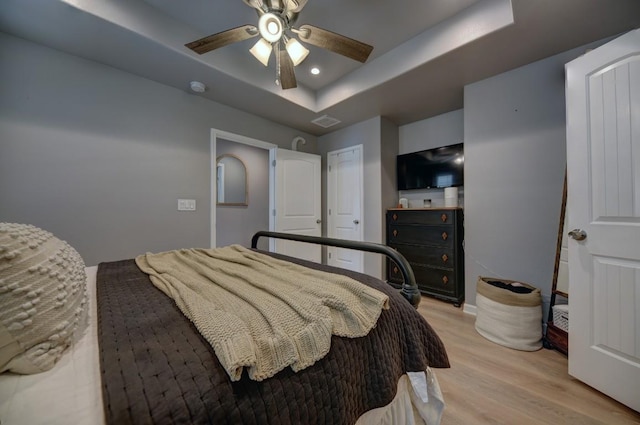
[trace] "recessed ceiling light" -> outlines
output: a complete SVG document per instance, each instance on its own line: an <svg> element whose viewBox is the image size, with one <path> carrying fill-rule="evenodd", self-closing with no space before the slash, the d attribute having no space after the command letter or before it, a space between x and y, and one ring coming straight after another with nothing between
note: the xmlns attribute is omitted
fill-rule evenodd
<svg viewBox="0 0 640 425"><path fill-rule="evenodd" d="M205 92L206 88L205 84L201 83L203 82L196 81L192 81L191 83L190 81L190 87L192 91L197 93L201 93Z"/></svg>
<svg viewBox="0 0 640 425"><path fill-rule="evenodd" d="M312 75L318 75L320 73L320 69L317 67L312 67L310 71Z"/></svg>

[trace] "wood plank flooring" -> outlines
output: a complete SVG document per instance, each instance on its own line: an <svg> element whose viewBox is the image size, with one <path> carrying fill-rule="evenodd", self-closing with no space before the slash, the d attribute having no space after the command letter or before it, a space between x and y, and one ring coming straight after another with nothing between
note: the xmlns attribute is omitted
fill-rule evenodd
<svg viewBox="0 0 640 425"><path fill-rule="evenodd" d="M532 424L566 424L595 425L640 424L640 414L606 396L568 375L567 357L557 351L544 349L534 352L526 352L510 349L489 341L477 333L474 328L475 318L450 304L423 296L419 311L435 329L445 344L452 368L435 370L445 399L446 406L443 416L442 425L501 424L509 425Z"/></svg>

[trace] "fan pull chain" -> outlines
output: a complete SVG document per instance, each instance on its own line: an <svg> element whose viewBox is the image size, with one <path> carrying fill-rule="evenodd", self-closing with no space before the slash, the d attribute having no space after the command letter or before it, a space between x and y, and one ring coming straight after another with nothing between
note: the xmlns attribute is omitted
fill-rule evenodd
<svg viewBox="0 0 640 425"><path fill-rule="evenodd" d="M279 41L275 43L274 42L275 47L276 67L276 76L275 85L280 86L281 67L280 62L280 41Z"/></svg>

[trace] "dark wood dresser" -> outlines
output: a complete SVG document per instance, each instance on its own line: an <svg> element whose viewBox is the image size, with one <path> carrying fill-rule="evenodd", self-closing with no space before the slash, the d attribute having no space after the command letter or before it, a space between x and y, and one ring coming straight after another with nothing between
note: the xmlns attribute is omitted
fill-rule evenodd
<svg viewBox="0 0 640 425"><path fill-rule="evenodd" d="M420 291L424 294L448 301L459 307L464 300L463 212L462 208L429 208L427 209L389 209L386 214L387 236L387 245L399 251L409 262L413 269ZM397 266L391 260L387 260L387 278L390 283L399 286L404 282Z"/></svg>

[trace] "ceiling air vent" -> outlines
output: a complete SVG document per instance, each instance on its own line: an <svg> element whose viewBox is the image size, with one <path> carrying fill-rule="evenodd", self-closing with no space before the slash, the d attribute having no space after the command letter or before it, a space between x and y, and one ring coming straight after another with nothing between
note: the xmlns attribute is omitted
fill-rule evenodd
<svg viewBox="0 0 640 425"><path fill-rule="evenodd" d="M328 128L333 126L341 122L341 121L335 118L331 117L327 115L323 115L323 116L317 118L311 121L313 123L324 128Z"/></svg>

